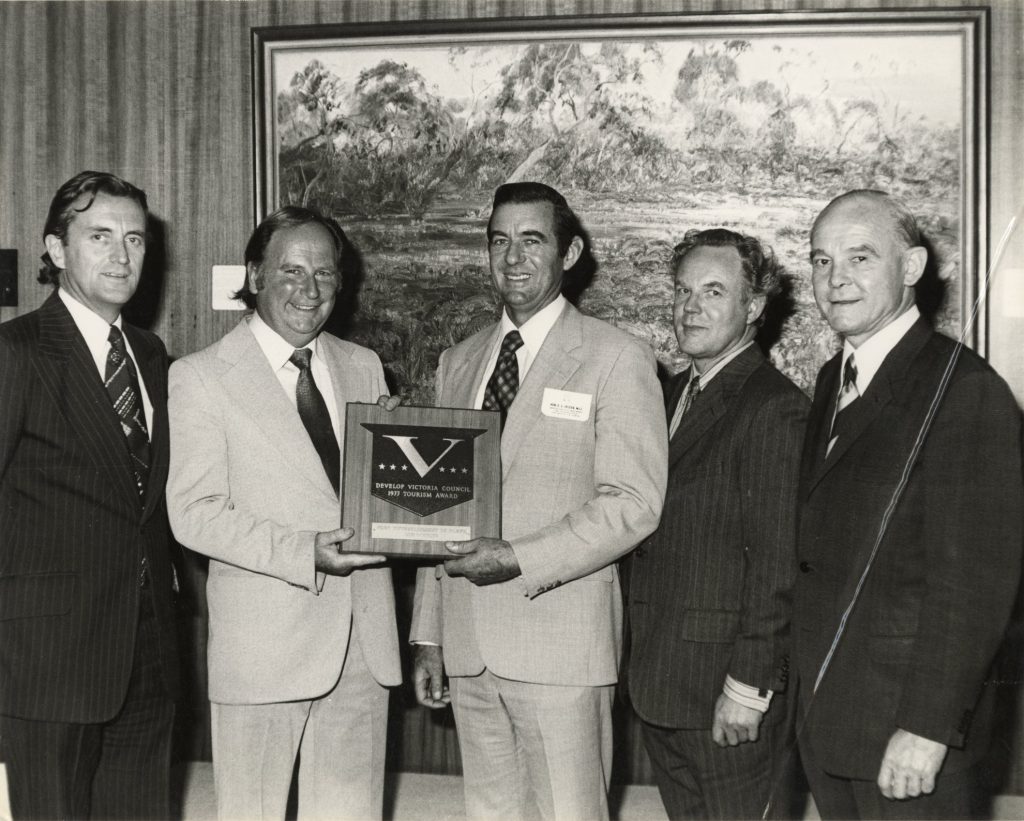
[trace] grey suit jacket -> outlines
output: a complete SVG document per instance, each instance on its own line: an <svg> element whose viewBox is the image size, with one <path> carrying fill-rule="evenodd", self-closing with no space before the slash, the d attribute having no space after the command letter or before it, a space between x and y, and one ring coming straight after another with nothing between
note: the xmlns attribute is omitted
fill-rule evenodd
<svg viewBox="0 0 1024 821"><path fill-rule="evenodd" d="M441 643L449 675L476 675L486 667L499 676L536 683L598 686L616 681L621 650L622 606L616 561L656 527L665 493L667 450L666 426L652 351L632 337L567 305L538 353L509 412L502 438L502 537L512 543L523 575L504 583L481 587L445 575L442 568L423 568L418 574L411 639ZM438 405L472 407L500 326L495 325L474 335L442 354L437 375ZM559 418L550 408L554 390L589 396L589 413L581 420Z"/></svg>
<svg viewBox="0 0 1024 821"><path fill-rule="evenodd" d="M265 703L314 698L328 692L338 679L349 640L358 640L370 671L381 684L394 685L401 680L390 569L359 570L348 577L325 577L314 572L314 534L340 526L340 504L293 403L286 395L244 319L218 343L173 364L170 375L171 468L168 483L168 509L173 530L180 543L211 558L207 589L210 623L208 652L210 699L221 704ZM343 428L346 401L371 402L387 391L380 362L372 351L321 333L320 348L328 364Z"/></svg>

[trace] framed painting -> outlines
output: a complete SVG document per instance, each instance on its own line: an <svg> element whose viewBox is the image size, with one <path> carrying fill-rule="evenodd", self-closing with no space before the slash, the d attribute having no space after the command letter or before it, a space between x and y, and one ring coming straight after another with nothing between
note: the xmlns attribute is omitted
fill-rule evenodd
<svg viewBox="0 0 1024 821"><path fill-rule="evenodd" d="M348 327L349 337L379 352L395 388L415 403L430 401L432 374L439 352L496 317L487 267L485 232L493 189L507 180L537 179L560 189L580 216L591 237L598 268L578 306L647 340L668 372L682 366L671 330L670 252L687 229L723 226L756 236L773 247L787 270L791 287L786 309L768 339L772 361L810 393L818 367L834 352L838 341L818 315L809 286L808 235L814 216L835 195L854 188L884 189L901 197L917 215L930 245L929 286L921 293L939 328L984 352L985 316L975 315L987 262L987 8L601 16L257 28L252 34L256 220L286 204L310 205L338 219L358 251L359 301Z"/></svg>

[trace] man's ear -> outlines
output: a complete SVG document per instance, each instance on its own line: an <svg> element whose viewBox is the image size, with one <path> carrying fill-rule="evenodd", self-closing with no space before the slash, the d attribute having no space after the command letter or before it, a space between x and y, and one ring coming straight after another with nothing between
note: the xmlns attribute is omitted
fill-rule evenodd
<svg viewBox="0 0 1024 821"><path fill-rule="evenodd" d="M747 326L755 324L765 310L767 300L765 294L752 294L747 311L746 322Z"/></svg>
<svg viewBox="0 0 1024 821"><path fill-rule="evenodd" d="M913 287L920 279L924 273L927 264L928 256L927 249L921 246L914 246L903 252L903 283L905 287Z"/></svg>
<svg viewBox="0 0 1024 821"><path fill-rule="evenodd" d="M246 265L246 274L249 291L254 294L259 292L262 288L262 276L257 265L251 262Z"/></svg>
<svg viewBox="0 0 1024 821"><path fill-rule="evenodd" d="M584 244L582 238L578 236L574 236L563 258L563 271L567 271L573 267L579 259L584 249Z"/></svg>
<svg viewBox="0 0 1024 821"><path fill-rule="evenodd" d="M44 243L51 260L56 267L64 270L66 267L64 256L64 245L61 239L57 236L53 234L47 234L44 238Z"/></svg>

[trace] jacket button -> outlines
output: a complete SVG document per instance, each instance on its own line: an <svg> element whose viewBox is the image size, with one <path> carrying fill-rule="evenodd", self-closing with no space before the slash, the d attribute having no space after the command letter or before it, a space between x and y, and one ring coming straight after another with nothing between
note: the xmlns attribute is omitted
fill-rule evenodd
<svg viewBox="0 0 1024 821"><path fill-rule="evenodd" d="M813 569L812 565L805 561L801 561L799 564L799 568L801 572L806 573L810 573Z"/></svg>
<svg viewBox="0 0 1024 821"><path fill-rule="evenodd" d="M634 552L634 555L638 558L643 558L646 553L645 548L641 547L637 547Z"/></svg>

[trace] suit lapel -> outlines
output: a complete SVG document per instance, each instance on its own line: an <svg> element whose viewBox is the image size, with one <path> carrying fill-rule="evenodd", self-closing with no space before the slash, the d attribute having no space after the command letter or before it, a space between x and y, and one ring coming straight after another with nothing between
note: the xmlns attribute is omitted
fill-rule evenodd
<svg viewBox="0 0 1024 821"><path fill-rule="evenodd" d="M582 345L582 331L579 312L572 306L567 304L551 329L530 367L508 412L501 442L503 476L507 474L519 449L528 436L531 429L540 419L540 409L545 388L560 389L565 385L580 366L580 362L573 352ZM591 406L591 414L596 413L596 407Z"/></svg>
<svg viewBox="0 0 1024 821"><path fill-rule="evenodd" d="M147 491L143 520L148 519L160 503L166 482L168 467L168 442L169 438L167 416L167 364L157 348L153 347L137 329L123 322L122 327L130 345L153 409L153 418L149 420L150 446L150 470L147 486L152 492Z"/></svg>
<svg viewBox="0 0 1024 821"><path fill-rule="evenodd" d="M453 363L448 383L452 385L452 393L445 398L445 403L451 407L474 408L478 389L482 381L491 375L484 373L490 354L497 343L500 327L500 323L493 326L490 333L483 336L480 345L468 356L461 361Z"/></svg>
<svg viewBox="0 0 1024 821"><path fill-rule="evenodd" d="M88 348L72 317L55 291L39 309L40 344L39 370L42 380L51 392L61 412L77 435L78 443L98 468L108 476L110 484L135 511L139 508L138 497L127 447L120 424Z"/></svg>
<svg viewBox="0 0 1024 821"><path fill-rule="evenodd" d="M814 471L806 492L810 493L814 488L865 433L907 382L907 371L912 361L921 351L931 334L931 330L923 318L917 321L886 357L865 393L843 412L850 414L847 430L829 454L825 456L833 408L838 397L839 355L827 365L833 371L821 386L830 392L825 400L827 413L815 413L816 427L814 434ZM819 408L816 396L815 407Z"/></svg>
<svg viewBox="0 0 1024 821"><path fill-rule="evenodd" d="M248 321L244 319L222 341L217 355L231 366L222 379L225 389L234 399L238 409L248 414L262 430L268 443L277 449L283 460L320 492L334 493L310 438L302 423L295 406L290 401L248 326Z"/></svg>
<svg viewBox="0 0 1024 821"><path fill-rule="evenodd" d="M670 443L669 464L673 464L702 439L708 431L726 412L732 400L752 373L763 363L764 357L755 344L740 354L716 375L705 389L701 390L682 419L675 436Z"/></svg>

